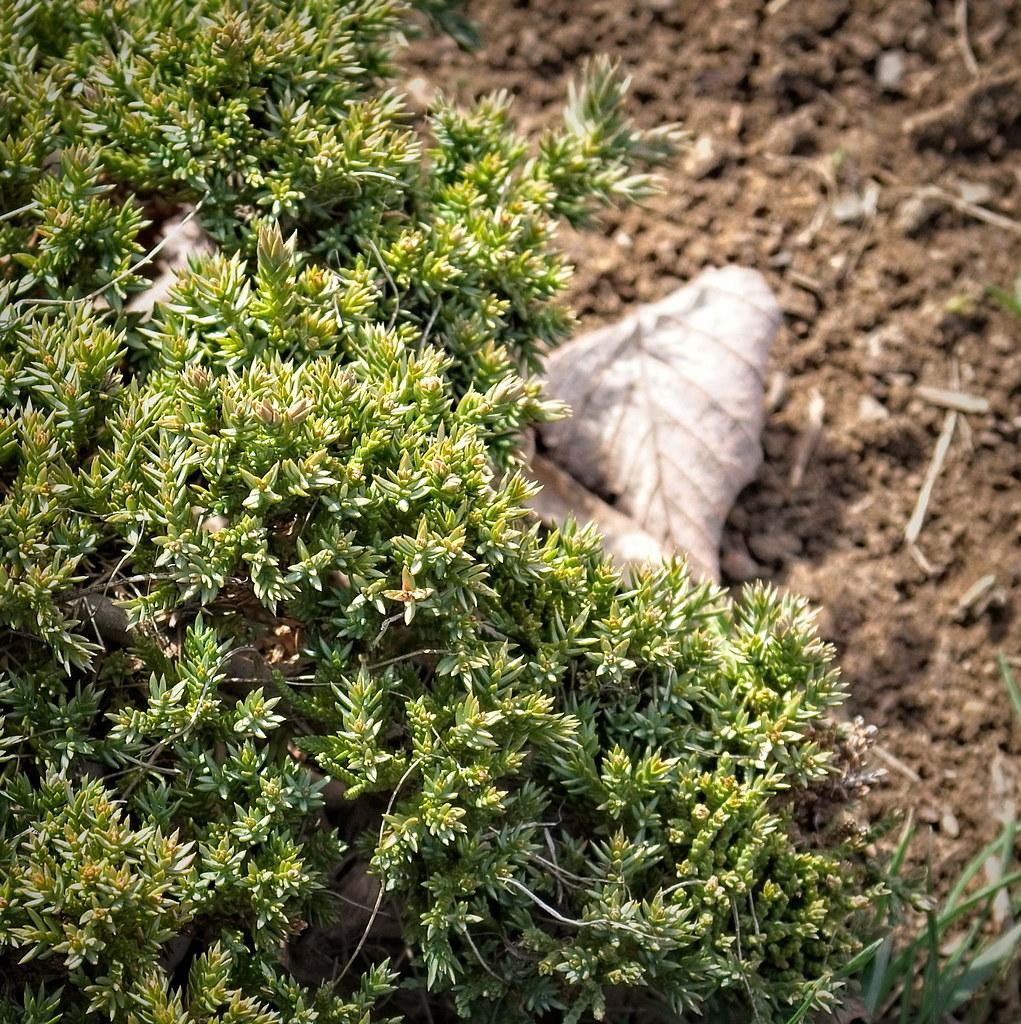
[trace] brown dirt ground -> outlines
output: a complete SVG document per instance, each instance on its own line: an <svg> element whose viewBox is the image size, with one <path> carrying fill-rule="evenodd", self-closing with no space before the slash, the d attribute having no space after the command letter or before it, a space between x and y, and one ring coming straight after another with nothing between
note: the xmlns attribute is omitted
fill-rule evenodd
<svg viewBox="0 0 1021 1024"><path fill-rule="evenodd" d="M681 120L701 147L668 176L665 193L645 208L608 215L593 235L563 235L577 270L570 300L588 327L613 318L640 301L656 300L708 266L736 261L762 270L778 294L786 318L778 340L763 470L739 500L727 527L723 561L732 580L760 573L822 604L821 628L838 649L853 712L878 725L887 779L867 799L873 819L910 807L931 832L922 844L942 885L998 829L998 816L1016 796L1021 767L1021 735L995 664L995 655L1021 656L1021 447L1021 325L983 295L986 284L1008 285L1021 265L1021 6L1010 0L971 3L966 36L977 67L970 70L952 0L478 0L469 6L483 33L482 50L467 55L445 40L416 41L407 64L412 94L434 85L462 99L503 87L516 95L519 123L531 131L550 121L584 58L600 52L616 55L633 78L632 107L644 125ZM959 388L988 400L989 412L960 417L914 552L903 537L944 422L945 411L916 395L917 385ZM814 393L826 403L822 430L798 487L790 478ZM945 199L963 197L1007 221L991 225ZM994 582L977 604L962 609L962 598L988 574ZM853 210L853 197L872 192L876 211ZM1016 991L1002 1020L1019 1019ZM945 198L925 199L919 191L934 185Z"/></svg>

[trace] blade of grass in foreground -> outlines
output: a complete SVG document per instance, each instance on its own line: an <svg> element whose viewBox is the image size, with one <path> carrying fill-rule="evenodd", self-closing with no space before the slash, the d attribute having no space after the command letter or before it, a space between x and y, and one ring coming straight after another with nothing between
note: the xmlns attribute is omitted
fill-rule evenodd
<svg viewBox="0 0 1021 1024"><path fill-rule="evenodd" d="M998 935L986 936L996 899L1003 893L1016 894L1021 882L1021 869L1011 870L1019 823L1012 818L1005 821L1001 833L967 862L943 902L926 910L924 925L911 937L898 943L894 932L904 919L900 902L894 895L915 830L909 818L887 868L888 894L877 902L875 928L887 934L862 953L852 974L860 968L861 997L871 1021L895 1021L899 1024L943 1024L949 1015L970 1004L975 1009L987 1004L993 992L991 985L1014 962L1021 945L1021 922L1004 921ZM1002 654L996 661L1015 712L1021 723L1021 689ZM993 880L971 892L967 891L992 858L998 863L998 874ZM948 953L943 952L958 927L965 929ZM804 1008L789 1024L798 1024L809 1012Z"/></svg>

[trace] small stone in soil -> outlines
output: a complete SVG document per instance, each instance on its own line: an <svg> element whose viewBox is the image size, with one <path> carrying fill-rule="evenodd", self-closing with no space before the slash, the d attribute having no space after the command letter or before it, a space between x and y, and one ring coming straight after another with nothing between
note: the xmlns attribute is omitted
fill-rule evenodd
<svg viewBox="0 0 1021 1024"><path fill-rule="evenodd" d="M766 136L764 144L766 151L779 155L790 155L808 148L815 148L814 144L817 127L815 119L810 110L803 110L775 123Z"/></svg>
<svg viewBox="0 0 1021 1024"><path fill-rule="evenodd" d="M866 394L860 398L858 408L858 419L862 422L881 422L887 420L890 415L889 410L880 402L871 395Z"/></svg>
<svg viewBox="0 0 1021 1024"><path fill-rule="evenodd" d="M958 189L961 197L965 202L978 205L982 205L988 203L993 197L993 190L987 185L983 183L978 183L961 180L958 184Z"/></svg>
<svg viewBox="0 0 1021 1024"><path fill-rule="evenodd" d="M930 222L938 211L938 205L920 196L910 196L898 204L894 219L895 226L907 235L912 235L918 232Z"/></svg>
<svg viewBox="0 0 1021 1024"><path fill-rule="evenodd" d="M748 545L753 555L762 562L787 562L800 555L802 548L802 541L793 534L783 531L778 531L757 535L749 538Z"/></svg>
<svg viewBox="0 0 1021 1024"><path fill-rule="evenodd" d="M877 83L886 91L899 91L902 83L905 70L905 54L903 50L894 49L882 52L877 59L875 75Z"/></svg>
<svg viewBox="0 0 1021 1024"><path fill-rule="evenodd" d="M436 90L424 77L415 77L404 83L406 99L413 110L417 112L424 112L434 105L436 98Z"/></svg>
<svg viewBox="0 0 1021 1024"><path fill-rule="evenodd" d="M699 180L720 169L726 158L726 152L714 140L710 135L702 135L696 141L684 161L684 172L694 180Z"/></svg>
<svg viewBox="0 0 1021 1024"><path fill-rule="evenodd" d="M996 332L989 336L987 344L993 350L1000 354L1009 355L1013 353L1017 343L1010 337L1004 333Z"/></svg>
<svg viewBox="0 0 1021 1024"><path fill-rule="evenodd" d="M925 823L933 825L938 823L940 819L940 815L938 811L934 806L926 804L921 806L917 812L918 819Z"/></svg>
<svg viewBox="0 0 1021 1024"><path fill-rule="evenodd" d="M849 192L842 193L833 203L832 212L835 219L840 223L849 223L861 221L873 217L877 210L879 195L879 189L874 183L870 183L861 193Z"/></svg>

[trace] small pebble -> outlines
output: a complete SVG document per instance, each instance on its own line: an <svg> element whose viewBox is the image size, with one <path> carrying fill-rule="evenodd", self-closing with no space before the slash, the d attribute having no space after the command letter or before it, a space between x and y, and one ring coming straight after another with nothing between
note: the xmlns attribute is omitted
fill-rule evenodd
<svg viewBox="0 0 1021 1024"><path fill-rule="evenodd" d="M802 548L801 540L793 534L781 531L761 534L749 538L748 544L752 554L761 562L787 562L801 554Z"/></svg>
<svg viewBox="0 0 1021 1024"><path fill-rule="evenodd" d="M856 193L843 193L833 202L832 212L835 219L840 223L847 223L861 220L864 215L861 199Z"/></svg>
<svg viewBox="0 0 1021 1024"><path fill-rule="evenodd" d="M837 275L842 276L848 261L848 253L844 252L840 252L833 255L828 261L830 267Z"/></svg>
<svg viewBox="0 0 1021 1024"><path fill-rule="evenodd" d="M728 131L731 135L735 136L739 135L744 123L744 109L740 103L734 103L731 107L728 117L727 126ZM672 4L674 0L669 0Z"/></svg>
<svg viewBox="0 0 1021 1024"><path fill-rule="evenodd" d="M905 344L906 340L903 330L896 324L887 323L871 331L863 337L860 336L854 340L857 347L863 348L868 357L870 371L874 372L882 367L882 361L885 354L892 349L900 349Z"/></svg>
<svg viewBox="0 0 1021 1024"><path fill-rule="evenodd" d="M814 144L817 126L811 111L803 110L775 123L766 136L764 144L766 151L780 155L790 155L808 148L815 148Z"/></svg>
<svg viewBox="0 0 1021 1024"><path fill-rule="evenodd" d="M835 219L840 223L848 223L861 221L873 217L878 209L879 189L874 183L869 183L861 193L849 192L842 193L833 203L832 212Z"/></svg>
<svg viewBox="0 0 1021 1024"><path fill-rule="evenodd" d="M897 228L909 236L918 232L932 220L936 213L938 208L936 204L920 196L910 196L897 205L894 221Z"/></svg>
<svg viewBox="0 0 1021 1024"><path fill-rule="evenodd" d="M917 811L917 815L920 820L925 823L934 825L938 823L940 819L939 810L930 804L923 804Z"/></svg>
<svg viewBox="0 0 1021 1024"><path fill-rule="evenodd" d="M983 183L978 183L961 180L958 184L959 193L961 197L965 202L978 205L983 205L989 203L993 197L993 190L987 185Z"/></svg>
<svg viewBox="0 0 1021 1024"><path fill-rule="evenodd" d="M904 372L890 372L885 375L887 383L892 387L906 388L914 384L915 379L912 374Z"/></svg>
<svg viewBox="0 0 1021 1024"><path fill-rule="evenodd" d="M876 80L880 87L890 92L899 91L903 80L905 69L905 54L903 50L897 49L883 51L877 59L875 74Z"/></svg>
<svg viewBox="0 0 1021 1024"><path fill-rule="evenodd" d="M410 107L417 112L425 112L435 103L437 94L435 87L427 79L420 77L414 77L406 82L404 86L406 98Z"/></svg>
<svg viewBox="0 0 1021 1024"><path fill-rule="evenodd" d="M940 819L940 827L942 832L952 839L958 838L960 832L960 826L958 820L951 810L945 810Z"/></svg>
<svg viewBox="0 0 1021 1024"><path fill-rule="evenodd" d="M881 422L889 419L890 414L888 409L880 402L871 395L866 394L860 398L858 408L858 419L863 422Z"/></svg>
<svg viewBox="0 0 1021 1024"><path fill-rule="evenodd" d="M726 154L710 135L701 135L696 141L684 160L684 170L687 175L696 180L706 177L719 169L723 164L726 158Z"/></svg>

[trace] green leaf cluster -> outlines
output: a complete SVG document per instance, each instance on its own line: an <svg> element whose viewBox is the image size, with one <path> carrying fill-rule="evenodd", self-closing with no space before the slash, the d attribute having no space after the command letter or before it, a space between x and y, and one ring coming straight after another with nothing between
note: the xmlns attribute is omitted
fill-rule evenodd
<svg viewBox="0 0 1021 1024"><path fill-rule="evenodd" d="M110 1L0 0L0 830L0 1021L110 1020L119 1024L336 1024L452 1015L497 1023L620 1018L642 1006L777 1022L805 1003L829 1005L840 966L852 957L867 886L851 832L823 828L803 812L833 780L835 731L825 722L843 694L804 603L755 586L736 599L690 579L680 562L625 578L608 562L592 529L542 530L526 507L534 487L522 473L521 438L534 423L564 414L534 375L572 320L556 301L569 272L551 244L558 219L582 225L602 203L641 198L654 184L641 168L666 156L674 132L638 132L623 115L624 82L600 61L569 100L564 125L530 146L514 129L506 96L464 110L443 101L418 125L388 84L401 34L415 26L413 8L393 0ZM146 284L151 225L190 205L216 246L180 273L168 298L146 319L126 301ZM456 30L460 24L446 4L429 0L419 13Z"/></svg>

